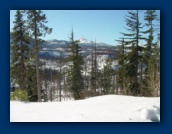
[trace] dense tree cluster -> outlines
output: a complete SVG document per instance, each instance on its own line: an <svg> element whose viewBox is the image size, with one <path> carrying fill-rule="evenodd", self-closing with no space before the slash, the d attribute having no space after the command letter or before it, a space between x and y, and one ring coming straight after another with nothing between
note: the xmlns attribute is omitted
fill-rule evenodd
<svg viewBox="0 0 172 134"><path fill-rule="evenodd" d="M152 96L157 96L159 91L159 78L160 80L159 71L159 67L160 69L159 62L160 57L159 54L159 42L154 39L155 34L154 31L154 21L156 21L157 15L155 10L149 10L145 11L145 15L144 18L146 23L145 24L146 31L143 30L143 26L139 20L139 11L137 10L135 11L129 11L128 13L129 15L125 18L126 22L127 28L126 28L129 33L122 33L123 37L121 38L123 39L118 41L121 43L121 48L120 53L118 56L118 61L120 66L121 66L119 70L118 71L118 81L122 90L125 90L125 94L135 95ZM142 40L146 41L144 45L142 45L138 42ZM160 33L157 34L160 35Z"/></svg>

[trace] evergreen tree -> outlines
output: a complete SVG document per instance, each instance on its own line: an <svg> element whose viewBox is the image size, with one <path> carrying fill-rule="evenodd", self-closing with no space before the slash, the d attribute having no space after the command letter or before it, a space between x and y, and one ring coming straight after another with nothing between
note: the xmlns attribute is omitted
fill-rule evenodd
<svg viewBox="0 0 172 134"><path fill-rule="evenodd" d="M72 63L70 72L70 81L69 79L70 83L70 90L72 93L75 100L81 99L83 98L82 94L82 90L84 87L82 74L83 66L82 68L83 63L83 59L80 53L80 47L78 45L79 41L74 41L74 37L73 30L72 31L70 41L71 49L71 53L69 61L73 62Z"/></svg>
<svg viewBox="0 0 172 134"><path fill-rule="evenodd" d="M148 35L148 39L147 37L146 40L147 41L145 54L146 55L145 58L146 62L146 66L148 67L148 63L152 54L152 46L154 45L153 43L154 37L153 33L154 35L154 27L153 22L156 18L157 16L155 10L148 10L145 12L145 16L144 18L146 21L146 25L148 28L147 30L142 33L146 34L150 34Z"/></svg>
<svg viewBox="0 0 172 134"><path fill-rule="evenodd" d="M160 42L160 12L156 11L156 16L157 14L156 19L156 23L157 21L156 27L156 31L155 31L157 35L157 40L159 44Z"/></svg>
<svg viewBox="0 0 172 134"><path fill-rule="evenodd" d="M10 70L10 77L15 80L15 84L16 82L19 86L19 89L24 90L26 90L27 80L26 76L27 74L27 63L29 59L28 55L29 53L29 46L28 48L29 39L28 34L26 28L26 23L24 19L23 20L23 15L24 15L22 11L17 9L15 17L14 25L12 33L12 44L11 48L12 52L12 56Z"/></svg>
<svg viewBox="0 0 172 134"><path fill-rule="evenodd" d="M120 46L119 47L119 52L117 57L118 63L119 68L117 74L118 72L117 81L119 86L121 90L121 91L125 92L127 92L123 90L125 90L125 85L126 81L125 76L126 78L126 72L125 68L126 70L125 65L125 47L124 43L125 43L124 39L120 40L116 40L122 45Z"/></svg>
<svg viewBox="0 0 172 134"><path fill-rule="evenodd" d="M128 51L126 55L125 62L126 66L125 64L126 78L130 79L129 80L129 86L128 84L130 94L135 95L141 94L140 93L138 78L138 66L140 57L139 52L143 50L142 49L139 45L139 40L145 38L142 38L140 29L142 28L141 24L139 20L139 11L137 10L135 11L128 11L129 15L127 16L125 20L128 27L128 28L125 29L130 33L122 33L123 37L124 35L125 43L126 47Z"/></svg>
<svg viewBox="0 0 172 134"><path fill-rule="evenodd" d="M143 95L146 96L159 96L160 86L160 67L159 60L160 62L160 57L159 52L160 54L160 49L158 44L155 44L153 48L152 49L152 54L149 59L148 66L148 71L146 71L145 75L144 86Z"/></svg>
<svg viewBox="0 0 172 134"><path fill-rule="evenodd" d="M27 69L28 70L26 75L27 77L27 87L28 101L35 102L36 102L38 98L37 93L35 89L37 88L36 73L35 74L36 70L35 65L30 62L30 64L28 64Z"/></svg>
<svg viewBox="0 0 172 134"><path fill-rule="evenodd" d="M46 22L47 24L46 15L40 10L28 10L27 12L28 26L30 33L33 37L34 41L35 60L36 71L37 85L37 91L38 101L41 102L40 84L39 67L39 62L38 55L39 49L38 51L38 46L40 42L40 38L43 34L44 36L48 33L49 35L52 31L52 29L47 27L45 24Z"/></svg>
<svg viewBox="0 0 172 134"><path fill-rule="evenodd" d="M144 88L143 95L148 96L155 96L155 92L154 91L158 85L157 81L158 79L157 75L158 71L158 69L159 51L158 43L157 42L153 42L155 41L154 37L155 33L154 34L155 28L154 22L157 18L157 14L155 10L148 10L145 12L145 16L144 18L146 22L146 25L148 29L145 32L144 30L144 34L148 34L148 37L146 38L147 44L146 42L145 55L144 59L146 66L145 73Z"/></svg>
<svg viewBox="0 0 172 134"><path fill-rule="evenodd" d="M111 61L108 61L107 59L106 64L103 69L102 72L102 78L101 76L102 81L101 84L103 89L102 92L104 95L107 94L112 93L112 90L115 90L113 89L112 88L112 75L114 74L114 70L112 69L112 65Z"/></svg>

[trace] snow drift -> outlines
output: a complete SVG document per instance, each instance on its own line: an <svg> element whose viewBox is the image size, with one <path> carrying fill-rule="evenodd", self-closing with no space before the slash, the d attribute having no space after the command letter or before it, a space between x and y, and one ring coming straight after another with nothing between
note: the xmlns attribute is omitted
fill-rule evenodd
<svg viewBox="0 0 172 134"><path fill-rule="evenodd" d="M95 97L87 99L75 101L55 102L44 102L40 103L34 102L36 103L26 102L10 101L10 122L160 122L160 97L137 97L117 95L106 95L104 96Z"/></svg>

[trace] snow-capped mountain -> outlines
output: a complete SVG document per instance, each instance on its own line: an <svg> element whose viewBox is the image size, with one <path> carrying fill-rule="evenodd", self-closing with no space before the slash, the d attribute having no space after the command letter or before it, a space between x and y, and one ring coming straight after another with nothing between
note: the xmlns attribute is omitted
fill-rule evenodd
<svg viewBox="0 0 172 134"><path fill-rule="evenodd" d="M52 40L48 40L43 43L42 46L44 48L48 48L52 49L50 48L55 49L61 47L66 47L70 45L70 42L65 40L61 40L53 39ZM79 44L82 48L91 48L89 47L93 48L92 47L95 43L95 42L87 40L83 35L82 37L78 39L80 41ZM103 47L104 48L114 47L114 46L104 43L101 42L99 43L100 42L96 43L97 47L99 48Z"/></svg>
<svg viewBox="0 0 172 134"><path fill-rule="evenodd" d="M40 56L45 58L48 57L58 57L60 52L64 52L65 55L67 55L67 52L70 48L70 41L64 40L50 39L52 40L47 40L42 43L40 47L40 51L39 54ZM82 55L87 56L91 54L93 49L92 47L96 44L94 43L96 42L90 41L83 36L82 36L77 40L81 41L79 43L79 47L80 45L82 52L81 50ZM104 43L98 43L98 42L96 43L97 49L97 53L101 55L103 54L108 55L114 56L118 47L114 46ZM12 36L10 36L10 42L12 42ZM31 47L33 47L33 44L28 45ZM11 51L10 56L12 53Z"/></svg>
<svg viewBox="0 0 172 134"><path fill-rule="evenodd" d="M91 41L89 41L83 36L79 38L80 43L91 43Z"/></svg>

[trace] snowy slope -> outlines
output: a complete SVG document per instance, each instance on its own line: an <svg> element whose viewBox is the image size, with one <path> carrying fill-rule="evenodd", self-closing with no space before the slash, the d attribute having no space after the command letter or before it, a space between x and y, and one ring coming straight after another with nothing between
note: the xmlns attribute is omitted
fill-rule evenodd
<svg viewBox="0 0 172 134"><path fill-rule="evenodd" d="M137 97L126 96L116 95L105 95L107 96L102 96L90 98L85 100L74 101L58 102L52 102L36 103L38 102L32 103L28 103L13 101L10 102L10 122L143 122L160 121L160 97L155 98Z"/></svg>

